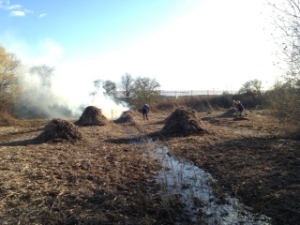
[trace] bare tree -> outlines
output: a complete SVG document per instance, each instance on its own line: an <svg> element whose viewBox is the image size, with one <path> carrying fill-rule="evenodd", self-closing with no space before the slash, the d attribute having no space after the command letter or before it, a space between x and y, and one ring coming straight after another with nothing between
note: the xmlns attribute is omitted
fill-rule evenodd
<svg viewBox="0 0 300 225"><path fill-rule="evenodd" d="M105 82L104 80L103 86L102 86L105 91L105 94L110 95L110 96L113 95L116 90L116 85L113 81L107 80Z"/></svg>
<svg viewBox="0 0 300 225"><path fill-rule="evenodd" d="M275 41L279 47L280 53L280 58L284 63L285 67L287 68L284 73L286 80L291 83L299 87L300 87L300 0L284 0L280 1L274 0L267 0L268 4L274 9L273 22L275 31L272 33Z"/></svg>
<svg viewBox="0 0 300 225"><path fill-rule="evenodd" d="M151 104L151 102L153 102L158 95L159 93L160 84L155 80L157 79L153 79L145 77L139 77L135 79L133 89L133 101L135 105L141 105L146 103Z"/></svg>
<svg viewBox="0 0 300 225"><path fill-rule="evenodd" d="M94 86L98 91L100 89L102 81L99 79L93 81L94 85Z"/></svg>
<svg viewBox="0 0 300 225"><path fill-rule="evenodd" d="M18 98L19 92L18 77L18 68L20 64L19 60L17 60L15 55L8 52L1 46L0 47L0 111L10 111L16 102Z"/></svg>
<svg viewBox="0 0 300 225"><path fill-rule="evenodd" d="M116 83L110 80L106 80L103 84L102 88L103 87L104 91L105 89L104 95L110 96L109 97L116 102L119 102L119 99L115 96L117 96L117 92L116 91L117 87Z"/></svg>
<svg viewBox="0 0 300 225"><path fill-rule="evenodd" d="M250 94L256 96L261 94L261 90L262 82L259 80L255 79L253 80L247 81L247 82L243 84L243 85L239 91L239 94Z"/></svg>
<svg viewBox="0 0 300 225"><path fill-rule="evenodd" d="M90 96L93 96L93 98L96 96L99 91L101 87L102 81L99 79L95 80L94 79L93 84L95 89L91 92L90 91Z"/></svg>
<svg viewBox="0 0 300 225"><path fill-rule="evenodd" d="M37 75L41 79L41 83L42 87L49 88L50 88L52 84L51 85L51 80L54 74L55 69L53 68L55 67L51 67L44 64L45 65L40 65L31 67L29 71L31 75Z"/></svg>
<svg viewBox="0 0 300 225"><path fill-rule="evenodd" d="M276 105L275 110L283 107L287 109L286 114L283 119L291 121L300 126L299 116L300 114L300 43L300 0L281 0L283 1L268 0L269 5L274 9L274 16L275 32L274 32L277 44L280 46L282 59L287 68L284 74L286 83L274 86L274 91L272 92L271 105ZM290 99L294 99L293 104L288 104Z"/></svg>
<svg viewBox="0 0 300 225"><path fill-rule="evenodd" d="M134 84L134 80L130 74L127 73L121 77L120 89L122 92L123 90L126 97L127 98L129 98L133 91Z"/></svg>
<svg viewBox="0 0 300 225"><path fill-rule="evenodd" d="M93 96L95 98L96 96L99 92L104 90L104 92L100 94L106 94L104 95L113 96L114 98L116 89L116 84L112 81L109 80L103 81L99 79L93 81L94 85L94 89L91 93L90 91L90 96Z"/></svg>

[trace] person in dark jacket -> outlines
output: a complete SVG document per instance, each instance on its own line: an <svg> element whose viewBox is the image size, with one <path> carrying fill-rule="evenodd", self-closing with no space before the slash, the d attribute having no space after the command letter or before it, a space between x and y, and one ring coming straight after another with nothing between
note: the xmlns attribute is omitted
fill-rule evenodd
<svg viewBox="0 0 300 225"><path fill-rule="evenodd" d="M233 101L234 106L236 107L239 113L240 118L241 117L244 110L244 106L242 104L239 100L235 100L237 101Z"/></svg>
<svg viewBox="0 0 300 225"><path fill-rule="evenodd" d="M144 104L141 109L142 111L144 121L146 118L148 121L148 113L150 108L149 108L148 104Z"/></svg>

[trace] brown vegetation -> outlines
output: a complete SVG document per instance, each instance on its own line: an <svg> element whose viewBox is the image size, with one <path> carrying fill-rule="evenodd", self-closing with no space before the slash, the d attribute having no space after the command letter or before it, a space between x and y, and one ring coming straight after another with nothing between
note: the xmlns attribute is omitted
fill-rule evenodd
<svg viewBox="0 0 300 225"><path fill-rule="evenodd" d="M103 115L101 109L98 108L94 106L88 106L84 111L78 121L75 122L76 125L85 126L89 126L93 125L104 126L108 122L107 118Z"/></svg>
<svg viewBox="0 0 300 225"><path fill-rule="evenodd" d="M237 113L237 109L233 108L231 108L225 111L225 112L220 115L217 116L219 117L235 117L236 113Z"/></svg>
<svg viewBox="0 0 300 225"><path fill-rule="evenodd" d="M38 142L56 142L67 141L74 142L79 140L82 139L82 135L75 125L72 123L66 120L57 119L53 119L46 125L43 132L37 137L34 139Z"/></svg>
<svg viewBox="0 0 300 225"><path fill-rule="evenodd" d="M180 107L173 111L170 116L166 119L164 127L161 129L160 133L161 135L170 136L186 136L196 134L202 134L207 132L201 127L201 123L199 119L198 120L197 115L195 111L184 107Z"/></svg>
<svg viewBox="0 0 300 225"><path fill-rule="evenodd" d="M146 149L152 151L157 145L167 146L171 154L183 160L192 160L201 168L211 173L218 181L214 186L214 191L221 201L224 201L224 192L236 197L248 206L253 208L253 212L270 216L273 224L297 224L300 219L299 209L300 195L299 176L300 160L299 148L300 144L299 136L293 135L292 125L280 122L265 111L255 111L247 115L248 120L236 120L232 117L219 117L224 111L214 111L209 118L200 122L200 118L207 117L207 112L196 113L187 109L180 109L173 111L150 113L149 120L145 121L140 116L135 118L134 122L120 123L109 123L105 126L82 126L76 127L83 138L71 144L69 141L55 142L43 142L39 144L16 145L16 141L32 139L40 135L40 128L46 121L26 122L28 126L19 127L15 122L10 126L0 126L0 219L3 224L173 224L177 221L181 224L205 224L200 210L196 223L191 222L182 210L183 205L179 201L176 194L163 198L164 187L158 186L154 181L154 176L160 168L156 161L143 155ZM146 137L152 133L163 130L165 126L178 132L183 123L182 133L186 129L189 135L198 130L198 126L187 121L196 121L202 130L210 130L206 135L195 135L175 136L159 140L155 143L145 141L133 142L132 137ZM43 129L45 136L57 133L53 121ZM69 128L71 123L62 122Z"/></svg>
<svg viewBox="0 0 300 225"><path fill-rule="evenodd" d="M121 116L117 119L113 121L117 123L132 122L134 117L134 113L130 110L122 112Z"/></svg>

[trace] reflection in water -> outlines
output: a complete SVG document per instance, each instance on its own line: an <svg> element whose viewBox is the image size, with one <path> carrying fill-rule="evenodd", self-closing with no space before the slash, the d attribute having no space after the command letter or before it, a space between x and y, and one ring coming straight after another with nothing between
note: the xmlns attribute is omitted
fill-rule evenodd
<svg viewBox="0 0 300 225"><path fill-rule="evenodd" d="M210 174L200 169L191 162L180 162L176 159L168 154L168 149L165 147L161 148L157 148L153 153L152 157L160 162L163 168L156 176L156 181L166 188L166 192L161 194L163 196L174 195L174 194L178 195L180 200L185 206L185 213L190 216L192 221L196 222L200 211L205 214L205 219L208 224L215 225L217 224L228 225L236 224L251 225L255 224L260 225L266 225L270 224L270 220L268 217L251 213L251 209L241 204L238 200L227 195L225 201L221 201L215 197L209 183L216 182L211 176ZM201 204L198 203L200 200Z"/></svg>

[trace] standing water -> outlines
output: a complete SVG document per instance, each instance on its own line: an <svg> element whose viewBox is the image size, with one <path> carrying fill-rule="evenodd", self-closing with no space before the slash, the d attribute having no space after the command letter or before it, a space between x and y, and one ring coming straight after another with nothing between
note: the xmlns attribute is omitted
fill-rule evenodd
<svg viewBox="0 0 300 225"><path fill-rule="evenodd" d="M162 170L160 170L156 177L156 182L165 187L166 191L161 195L178 195L180 200L185 206L184 210L193 222L196 222L200 210L205 216L206 222L210 225L230 225L234 224L241 225L239 224L248 225L270 225L270 218L262 215L257 215L252 213L250 208L245 206L235 198L226 195L224 204L219 201L213 194L213 190L208 183L216 182L211 175L193 164L192 162L180 162L175 158L168 154L168 148L164 147L162 148L158 148L152 153L152 157L160 162L162 166ZM200 204L195 204L195 199L200 200L202 206L197 206Z"/></svg>

